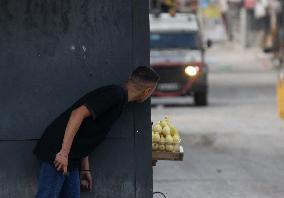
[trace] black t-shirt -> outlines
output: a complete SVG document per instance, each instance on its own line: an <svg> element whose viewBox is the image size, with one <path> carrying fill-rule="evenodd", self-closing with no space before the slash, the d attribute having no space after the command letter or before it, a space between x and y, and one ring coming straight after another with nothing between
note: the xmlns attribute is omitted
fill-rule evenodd
<svg viewBox="0 0 284 198"><path fill-rule="evenodd" d="M86 94L77 101L55 119L45 130L41 138L38 142L33 151L39 160L46 160L50 162L54 161L56 154L61 150L66 127L70 117L72 110L84 104L91 112L91 116L84 119L74 138L69 155L68 170L79 167L82 158L90 154L95 148L104 138L114 123L119 117L128 100L127 90L122 85L109 85L94 90Z"/></svg>

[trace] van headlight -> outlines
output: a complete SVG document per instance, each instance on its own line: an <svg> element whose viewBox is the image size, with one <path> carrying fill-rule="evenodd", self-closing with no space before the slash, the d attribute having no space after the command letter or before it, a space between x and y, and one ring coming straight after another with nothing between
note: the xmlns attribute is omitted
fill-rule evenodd
<svg viewBox="0 0 284 198"><path fill-rule="evenodd" d="M199 71L199 67L197 66L186 66L185 69L185 73L189 76L196 76L197 75Z"/></svg>

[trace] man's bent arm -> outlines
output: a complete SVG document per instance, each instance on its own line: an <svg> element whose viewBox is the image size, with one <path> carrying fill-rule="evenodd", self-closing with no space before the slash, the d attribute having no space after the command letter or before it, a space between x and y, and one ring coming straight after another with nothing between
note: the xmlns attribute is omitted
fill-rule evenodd
<svg viewBox="0 0 284 198"><path fill-rule="evenodd" d="M72 143L76 134L80 127L83 121L86 117L91 116L91 114L89 110L88 110L86 106L83 105L77 108L78 109L73 110L69 119L65 132L61 150L65 155L69 155L69 153L71 149Z"/></svg>
<svg viewBox="0 0 284 198"><path fill-rule="evenodd" d="M89 157L87 156L83 158L81 162L81 170L90 170L89 159Z"/></svg>

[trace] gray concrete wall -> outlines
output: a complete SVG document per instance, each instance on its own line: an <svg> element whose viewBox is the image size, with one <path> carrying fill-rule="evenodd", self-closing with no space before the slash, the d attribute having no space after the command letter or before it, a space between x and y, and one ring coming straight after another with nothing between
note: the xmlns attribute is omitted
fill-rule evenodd
<svg viewBox="0 0 284 198"><path fill-rule="evenodd" d="M81 1L67 0L0 0L0 88L1 92L0 103L0 197L23 198L34 197L37 186L38 162L32 154L32 150L36 142L47 125L60 113L85 93L100 86L112 83L119 83L126 79L131 72L137 65L149 65L148 18L148 1L138 0L129 1L121 0L87 0ZM116 124L108 136L105 142L99 146L91 156L94 182L94 191L90 193L82 193L82 197L137 198L152 197L151 137L150 128L150 107L149 102L145 104L134 104L129 106L127 110Z"/></svg>

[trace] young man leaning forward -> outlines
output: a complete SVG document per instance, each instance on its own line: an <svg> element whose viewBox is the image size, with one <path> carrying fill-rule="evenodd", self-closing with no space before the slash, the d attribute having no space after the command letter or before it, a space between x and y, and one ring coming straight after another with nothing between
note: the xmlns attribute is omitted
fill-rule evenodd
<svg viewBox="0 0 284 198"><path fill-rule="evenodd" d="M143 102L150 97L156 87L159 77L157 73L152 69L147 67L141 66L134 70L126 83L121 85L108 85L91 91L83 96L55 119L45 130L41 138L34 149L34 153L40 161L40 169L38 181L38 190L35 198L80 198L80 185L85 188L91 191L92 187L92 180L89 163L89 155L95 149L97 145L103 141L106 135L114 123L120 116L126 105L130 102Z"/></svg>

